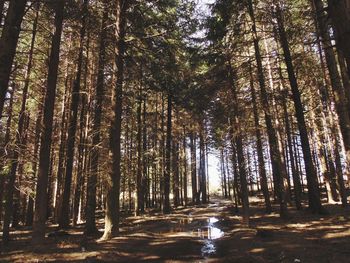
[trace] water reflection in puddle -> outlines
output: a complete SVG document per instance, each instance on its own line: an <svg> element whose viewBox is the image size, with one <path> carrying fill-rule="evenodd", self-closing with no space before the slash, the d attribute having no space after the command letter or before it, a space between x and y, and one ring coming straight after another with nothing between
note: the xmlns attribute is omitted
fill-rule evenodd
<svg viewBox="0 0 350 263"><path fill-rule="evenodd" d="M193 220L192 216L187 218L181 218L176 225L172 226L169 232L172 233L180 233L178 232L189 233L193 236L196 236L204 241L201 249L201 253L202 257L209 257L216 254L217 250L215 243L215 240L220 238L224 236L224 232L214 224L220 221L215 217L208 218L206 225L201 227L196 230L190 230Z"/></svg>
<svg viewBox="0 0 350 263"><path fill-rule="evenodd" d="M219 221L217 218L213 217L208 219L208 226L202 229L198 229L198 237L204 239L204 244L201 250L201 253L203 257L207 257L212 255L216 253L216 249L217 250L215 245L214 240L218 239L224 236L224 232L220 229L214 226L215 223Z"/></svg>

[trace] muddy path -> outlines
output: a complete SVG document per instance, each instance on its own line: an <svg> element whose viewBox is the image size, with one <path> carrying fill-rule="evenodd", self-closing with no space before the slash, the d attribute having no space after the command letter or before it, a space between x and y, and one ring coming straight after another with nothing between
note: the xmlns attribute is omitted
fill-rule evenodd
<svg viewBox="0 0 350 263"><path fill-rule="evenodd" d="M30 245L31 230L26 228L21 229L15 232L15 238L8 247L1 247L0 252L0 262L287 262L350 262L350 208L344 209L336 205L328 206L329 215L314 215L305 209L299 212L290 207L290 218L286 220L281 220L276 212L269 215L265 215L262 200L255 199L250 200L251 206L251 224L250 228L242 226L240 214L236 213L231 201L219 199L212 199L209 204L176 209L170 216L155 212L151 212L146 215L126 217L122 220L120 235L108 241L99 242L97 237L86 240L83 234L83 225L68 230L67 235L49 237L45 244L39 247L34 247ZM103 220L99 220L100 231L103 231ZM278 211L277 205L274 210Z"/></svg>

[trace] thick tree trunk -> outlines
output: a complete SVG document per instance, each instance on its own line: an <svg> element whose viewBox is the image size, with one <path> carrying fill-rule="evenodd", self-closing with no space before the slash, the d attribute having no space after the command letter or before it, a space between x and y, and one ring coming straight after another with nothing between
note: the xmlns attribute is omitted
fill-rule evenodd
<svg viewBox="0 0 350 263"><path fill-rule="evenodd" d="M25 0L17 0L15 1L10 1L9 6L7 13L0 40L0 119L2 116L3 109L6 98L6 94L8 90L8 85L11 73L12 66L16 51L19 36L21 29L21 25L23 18L27 1Z"/></svg>
<svg viewBox="0 0 350 263"><path fill-rule="evenodd" d="M108 8L108 1L104 0L103 15L101 27L100 31L99 48L98 67L97 80L95 92L95 97L93 127L92 132L93 136L92 140L91 163L90 167L91 173L87 181L87 191L86 214L85 234L88 235L95 233L97 231L95 214L96 210L96 194L98 173L100 152L101 136L101 125L103 105L104 95L105 91L104 84L104 79L106 59L106 42L107 32Z"/></svg>
<svg viewBox="0 0 350 263"><path fill-rule="evenodd" d="M349 46L350 40L350 8L348 0L328 0L328 10L332 25L334 26L336 32L336 36L337 48L342 51L347 62L350 62L350 44ZM350 67L350 65L347 66Z"/></svg>
<svg viewBox="0 0 350 263"><path fill-rule="evenodd" d="M34 218L32 240L33 243L42 243L45 237L45 227L47 212L47 200L48 196L47 193L50 157L52 129L56 92L56 88L58 73L59 58L63 20L65 0L58 0L55 4L55 32L52 38L51 53L50 53L48 74L47 87L44 106L43 129L41 140L39 158L39 170L36 189L35 209Z"/></svg>
<svg viewBox="0 0 350 263"><path fill-rule="evenodd" d="M300 133L305 166L308 188L309 206L314 212L321 213L323 210L320 197L320 192L318 183L316 170L312 160L312 156L303 109L304 109L301 99L301 97L296 77L295 76L294 68L287 38L285 30L281 11L278 5L276 15L280 40L283 51L285 63L286 63L289 80L291 86L292 92L292 98L293 98L298 126Z"/></svg>
<svg viewBox="0 0 350 263"><path fill-rule="evenodd" d="M110 151L112 155L111 169L110 173L109 184L107 190L104 233L102 238L103 240L110 239L115 234L119 234L119 219L120 207L119 202L121 171L121 133L123 92L124 72L124 56L126 47L125 43L126 25L126 11L128 7L128 1L124 0L118 0L117 2L115 15L116 19L115 30L115 35L117 43L115 49L115 65L117 70L116 75L116 80L114 92L113 105L112 103L113 114L110 131Z"/></svg>

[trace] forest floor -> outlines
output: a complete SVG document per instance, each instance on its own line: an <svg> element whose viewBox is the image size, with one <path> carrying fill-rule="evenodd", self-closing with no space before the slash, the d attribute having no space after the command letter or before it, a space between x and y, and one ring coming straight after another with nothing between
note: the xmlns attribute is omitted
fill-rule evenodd
<svg viewBox="0 0 350 263"><path fill-rule="evenodd" d="M70 229L66 235L51 237L47 238L45 245L34 247L30 245L30 229L19 229L14 234L14 239L9 246L1 248L0 262L171 262L318 262L350 262L350 208L343 209L338 205L326 205L330 215L313 215L306 209L298 212L290 208L290 218L286 220L281 220L276 212L266 216L261 199L251 199L251 228L243 227L241 223L241 217L236 213L231 201L219 199L212 199L209 204L176 209L171 215L163 215L159 213L152 213L143 216L129 217L122 220L120 236L108 241L101 242L96 239L85 240L83 236L83 225Z"/></svg>

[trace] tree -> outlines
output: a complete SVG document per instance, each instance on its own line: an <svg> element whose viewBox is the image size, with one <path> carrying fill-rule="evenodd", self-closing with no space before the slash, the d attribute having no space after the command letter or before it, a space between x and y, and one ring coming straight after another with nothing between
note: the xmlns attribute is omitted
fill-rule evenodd
<svg viewBox="0 0 350 263"><path fill-rule="evenodd" d="M37 183L36 190L35 207L32 240L33 243L42 243L45 237L45 226L47 214L47 200L48 196L47 192L49 171L52 136L52 129L54 109L56 93L56 88L58 73L59 58L61 42L61 36L63 28L63 17L65 2L64 0L59 0L54 4L55 18L54 24L55 30L53 37L52 35L51 49L49 61L46 95L45 96L43 122L43 130L41 138L39 157L39 163Z"/></svg>

